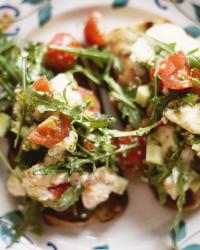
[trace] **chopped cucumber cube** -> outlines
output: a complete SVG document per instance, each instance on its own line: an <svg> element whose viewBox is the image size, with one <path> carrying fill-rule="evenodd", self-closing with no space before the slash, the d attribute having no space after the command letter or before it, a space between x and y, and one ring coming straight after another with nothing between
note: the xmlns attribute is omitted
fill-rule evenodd
<svg viewBox="0 0 200 250"><path fill-rule="evenodd" d="M4 113L0 113L0 137L4 137L6 133L9 128L10 122L10 116L8 116L8 115Z"/></svg>
<svg viewBox="0 0 200 250"><path fill-rule="evenodd" d="M124 178L119 176L116 176L116 178L112 192L113 191L115 193L120 194L118 195L122 195L125 191L128 185L128 181Z"/></svg>
<svg viewBox="0 0 200 250"><path fill-rule="evenodd" d="M162 149L159 145L149 144L147 144L146 157L146 162L149 163L155 164L157 165L161 165L163 164L163 160Z"/></svg>
<svg viewBox="0 0 200 250"><path fill-rule="evenodd" d="M149 86L147 85L144 85L140 86L137 88L135 101L142 107L145 108L148 104L150 97L151 93L150 92Z"/></svg>

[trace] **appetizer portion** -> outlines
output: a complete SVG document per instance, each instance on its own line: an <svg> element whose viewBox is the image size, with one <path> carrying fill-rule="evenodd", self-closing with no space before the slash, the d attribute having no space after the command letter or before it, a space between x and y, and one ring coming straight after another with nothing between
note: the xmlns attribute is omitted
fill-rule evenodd
<svg viewBox="0 0 200 250"><path fill-rule="evenodd" d="M14 237L13 242L22 234L26 227L31 226L33 231L40 231L42 216L48 224L62 224L70 226L83 224L93 219L103 222L112 219L123 211L127 204L127 196L126 192L128 181L122 176L119 168L117 155L123 154L129 150L137 147L137 141L122 145L115 145L115 137L121 136L121 131L113 130L112 126L116 119L101 112L102 108L98 95L98 90L94 87L104 82L102 76L109 75L112 68L119 64L118 58L106 48L88 47L75 40L72 36L66 33L58 33L48 44L38 43L28 43L24 48L20 47L15 39L10 39L1 35L0 39L1 47L0 65L1 103L0 124L1 122L0 136L8 138L10 148L8 156L10 164L1 151L0 159L8 171L7 189L13 196L19 198L20 209L22 214L22 221L15 226L16 235Z"/></svg>
<svg viewBox="0 0 200 250"><path fill-rule="evenodd" d="M182 28L170 23L141 23L136 26L122 28L112 31L109 35L109 42L108 46L126 63L122 73L117 73L115 77L119 84L122 93L119 97L111 92L111 96L117 104L117 108L121 113L126 129L136 128L150 125L156 122L161 121L159 125L150 132L147 136L143 136L143 140L146 144L139 156L142 161L142 165L138 164L138 157L135 152L133 159L133 163L128 151L125 155L132 165L132 169L137 169L136 166L143 171L142 180L151 185L162 204L166 203L173 207L177 207L177 215L174 224L175 229L177 230L181 213L183 209L188 210L192 210L196 208L200 205L199 194L200 193L199 170L198 166L200 163L199 154L198 139L200 134L199 125L199 119L200 115L199 108L200 70L200 42L190 37ZM130 167L126 166L124 171L129 173ZM136 152L137 148L130 151ZM124 95L129 101L125 100ZM128 140L136 140L134 138Z"/></svg>
<svg viewBox="0 0 200 250"><path fill-rule="evenodd" d="M124 178L119 175L115 155L126 151L132 147L136 147L136 142L122 148L115 146L112 142L113 138L109 131L108 127L114 122L114 118L109 117L100 113L101 107L98 99L92 91L79 86L72 72L61 73L55 76L49 81L46 76L40 77L32 83L28 84L26 77L26 71L24 71L23 81L26 82L22 89L19 85L15 90L16 100L13 105L13 111L10 130L16 136L14 140L12 134L10 141L11 148L10 153L15 156L13 167L8 178L7 185L9 191L13 196L20 197L26 197L40 203L43 208L50 208L59 212L65 211L72 205L76 211L76 206L82 206L82 210L74 212L74 216L84 221L91 216L92 212L100 204L107 201L112 193L120 196L124 194L126 190L128 182ZM46 221L49 217L45 214ZM84 217L80 217L84 211ZM73 223L74 218L71 215ZM49 223L53 223L50 219Z"/></svg>

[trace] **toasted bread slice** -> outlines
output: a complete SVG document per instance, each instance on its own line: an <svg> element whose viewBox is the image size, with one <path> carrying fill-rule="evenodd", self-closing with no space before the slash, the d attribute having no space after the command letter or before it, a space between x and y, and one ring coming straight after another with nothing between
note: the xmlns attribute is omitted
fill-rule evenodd
<svg viewBox="0 0 200 250"><path fill-rule="evenodd" d="M121 214L122 214L126 207L128 202L128 198L127 194L122 195L117 195L113 193L112 193L107 201L103 203L96 207L96 209L90 211L86 209L85 210L80 200L73 208L73 206L67 210L62 212L58 212L48 208L45 208L43 212L43 217L45 222L50 225L61 225L71 227L79 227L92 223L106 222L111 220L117 217Z"/></svg>
<svg viewBox="0 0 200 250"><path fill-rule="evenodd" d="M199 208L200 206L200 189L199 191L195 193L190 190L189 189L186 193L186 198L185 203L183 207L183 211L193 211ZM168 195L168 198L166 204L168 206L171 208L176 209L177 205L176 207L176 201L172 200Z"/></svg>

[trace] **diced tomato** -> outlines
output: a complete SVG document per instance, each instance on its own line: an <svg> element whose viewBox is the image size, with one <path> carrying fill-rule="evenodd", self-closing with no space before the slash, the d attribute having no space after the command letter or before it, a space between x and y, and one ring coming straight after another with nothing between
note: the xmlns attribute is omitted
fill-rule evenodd
<svg viewBox="0 0 200 250"><path fill-rule="evenodd" d="M78 87L78 91L81 95L83 99L84 102L89 102L89 105L88 110L95 113L100 113L101 107L100 108L100 103L98 99L95 94L91 91L87 89L82 87Z"/></svg>
<svg viewBox="0 0 200 250"><path fill-rule="evenodd" d="M48 46L47 51L45 54L44 58L44 62L46 67L55 71L56 72L61 72L65 71L74 65L77 59L77 56L71 53L66 52L53 49ZM58 33L58 34L54 36L54 38L50 41L49 45L56 45L64 47L80 47L80 43L74 39L71 35L64 33Z"/></svg>
<svg viewBox="0 0 200 250"><path fill-rule="evenodd" d="M66 116L62 114L55 113L52 115L40 124L37 128L33 130L29 136L26 138L30 141L36 144L42 145L45 146L50 146L55 144L61 141L66 137L68 136L71 125L71 123L67 116Z"/></svg>
<svg viewBox="0 0 200 250"><path fill-rule="evenodd" d="M86 42L90 45L97 45L101 47L106 45L106 41L105 37L101 30L100 23L101 16L100 13L93 13L88 19L85 25L84 32Z"/></svg>
<svg viewBox="0 0 200 250"><path fill-rule="evenodd" d="M146 145L145 141L143 137L120 137L122 138L118 138L116 143L117 147L120 147L120 145L128 145L132 143L137 143L138 145L138 147L131 149L126 153L120 155L119 157L120 161L119 164L125 167L132 166L134 167L136 164L139 168L143 168L145 164L144 163L145 158L146 154Z"/></svg>
<svg viewBox="0 0 200 250"><path fill-rule="evenodd" d="M62 184L61 184L54 186L49 187L48 190L53 194L56 199L59 199L66 190L70 187L71 187L71 184L69 183L64 183Z"/></svg>
<svg viewBox="0 0 200 250"><path fill-rule="evenodd" d="M45 77L47 76L43 76L41 77L36 81L33 83L33 85L36 91L47 92L45 93L51 94L52 92L52 90L47 78Z"/></svg>
<svg viewBox="0 0 200 250"><path fill-rule="evenodd" d="M154 85L154 80L155 68L152 67L150 70L149 75L150 79L150 83L153 87ZM163 91L163 87L164 87L163 83L159 78L158 81L158 87L157 85L158 89L158 93L162 93Z"/></svg>
<svg viewBox="0 0 200 250"><path fill-rule="evenodd" d="M151 67L149 73L150 78L150 82L153 86L154 80L155 68Z"/></svg>
<svg viewBox="0 0 200 250"><path fill-rule="evenodd" d="M84 143L84 148L88 150L90 150L94 149L95 145L94 147L94 143L88 140L85 140Z"/></svg>
<svg viewBox="0 0 200 250"><path fill-rule="evenodd" d="M190 79L189 78L190 70L189 68L187 59L185 55L182 51L181 51L169 56L167 60L162 61L159 67L158 71L158 75L159 77L162 81L165 87L176 90L182 90L187 89L192 87L192 83Z"/></svg>

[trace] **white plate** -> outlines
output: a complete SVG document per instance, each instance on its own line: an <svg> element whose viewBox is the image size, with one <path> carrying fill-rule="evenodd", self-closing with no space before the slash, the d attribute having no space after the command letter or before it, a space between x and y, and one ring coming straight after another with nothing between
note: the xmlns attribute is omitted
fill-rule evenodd
<svg viewBox="0 0 200 250"><path fill-rule="evenodd" d="M127 209L121 217L111 222L101 224L89 225L83 228L74 229L58 227L47 227L43 236L39 237L33 234L27 233L29 238L40 247L44 249L63 250L92 250L96 249L113 250L162 250L172 249L171 239L169 234L174 216L174 212L167 208L161 206L153 195L150 189L139 181L135 180L129 187L129 195L130 201ZM113 28L130 24L139 19L166 18L182 26L192 33L197 37L200 36L200 30L193 22L186 18L183 14L178 12L176 7L168 2L154 0L130 1L125 7L126 0L115 0L115 9L112 1L104 0L99 1L95 0L75 0L71 1L61 0L50 2L37 14L8 28L11 34L13 30L17 30L21 35L30 40L41 41L47 41L56 33L61 32L67 32L73 34L77 39L82 40L84 22L87 17L93 10L100 10L105 17L106 27L108 31ZM200 234L197 233L200 228L200 212L185 216L179 236L179 240L180 249L189 250L200 250ZM5 219L5 214L15 209L15 203L5 190L3 178L0 179L1 196L1 204L0 213ZM5 237L6 233L0 224L0 235ZM177 4L183 9L185 2L179 0ZM31 4L35 0L25 0L26 4ZM18 249L30 249L23 244ZM44 24L42 27L38 24ZM31 243L27 241L26 245ZM199 1L195 1L197 5Z"/></svg>

